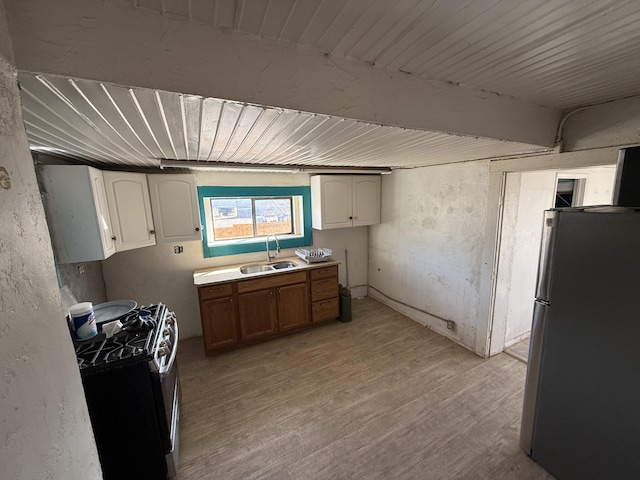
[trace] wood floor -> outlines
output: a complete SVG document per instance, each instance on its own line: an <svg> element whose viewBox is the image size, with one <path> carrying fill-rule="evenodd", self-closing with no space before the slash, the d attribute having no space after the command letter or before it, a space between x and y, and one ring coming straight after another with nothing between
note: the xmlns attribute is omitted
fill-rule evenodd
<svg viewBox="0 0 640 480"><path fill-rule="evenodd" d="M179 480L272 479L545 479L554 478L518 449L519 426L526 365L504 353L485 360L372 299L353 300L353 320L349 324L339 322L214 357L204 357L201 337L181 342L178 352L182 389Z"/></svg>
<svg viewBox="0 0 640 480"><path fill-rule="evenodd" d="M504 352L525 363L528 363L529 348L530 342L530 337L527 338L517 343L505 348Z"/></svg>

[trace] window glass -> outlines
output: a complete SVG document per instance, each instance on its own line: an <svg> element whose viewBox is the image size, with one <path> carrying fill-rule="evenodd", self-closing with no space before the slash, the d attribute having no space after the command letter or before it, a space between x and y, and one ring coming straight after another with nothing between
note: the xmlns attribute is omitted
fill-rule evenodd
<svg viewBox="0 0 640 480"><path fill-rule="evenodd" d="M265 236L269 234L293 234L292 211L292 197L282 198L211 198L211 212L213 227L214 241Z"/></svg>
<svg viewBox="0 0 640 480"><path fill-rule="evenodd" d="M292 199L290 198L255 199L256 236L265 236L270 233L277 234L289 234L293 232L292 223Z"/></svg>

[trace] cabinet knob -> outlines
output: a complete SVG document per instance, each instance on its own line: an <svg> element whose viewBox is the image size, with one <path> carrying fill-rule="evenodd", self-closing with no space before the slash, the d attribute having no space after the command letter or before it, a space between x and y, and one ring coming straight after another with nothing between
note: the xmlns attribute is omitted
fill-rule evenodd
<svg viewBox="0 0 640 480"><path fill-rule="evenodd" d="M153 235L155 235L156 231L155 233L155 230L150 230L150 234Z"/></svg>
<svg viewBox="0 0 640 480"><path fill-rule="evenodd" d="M111 239L112 241L116 241L116 236L112 236Z"/></svg>
<svg viewBox="0 0 640 480"><path fill-rule="evenodd" d="M200 227L196 227L195 230L197 232L201 231L200 230Z"/></svg>
<svg viewBox="0 0 640 480"><path fill-rule="evenodd" d="M354 218L351 216L348 218L351 220Z"/></svg>

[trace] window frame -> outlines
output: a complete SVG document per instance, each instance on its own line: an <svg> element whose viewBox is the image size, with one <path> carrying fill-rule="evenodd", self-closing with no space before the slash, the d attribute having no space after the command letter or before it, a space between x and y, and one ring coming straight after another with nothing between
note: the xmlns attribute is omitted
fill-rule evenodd
<svg viewBox="0 0 640 480"><path fill-rule="evenodd" d="M253 237L226 241L222 244L216 245L209 245L206 220L205 198L213 197L226 198L251 197L257 198L262 197L270 198L277 197L287 197L298 196L302 197L302 213L303 221L301 226L302 236L278 238L281 248L293 248L313 245L312 230L310 186L197 186L201 225L203 225L202 236L203 254L205 258L256 252L267 251L264 238Z"/></svg>

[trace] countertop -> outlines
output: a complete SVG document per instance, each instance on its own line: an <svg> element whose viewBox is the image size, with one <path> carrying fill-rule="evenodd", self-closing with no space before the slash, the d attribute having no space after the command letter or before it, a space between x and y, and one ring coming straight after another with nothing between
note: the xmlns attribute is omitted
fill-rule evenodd
<svg viewBox="0 0 640 480"><path fill-rule="evenodd" d="M270 262L252 262L201 269L195 270L193 274L194 281L194 285L199 286L209 285L233 281L238 281L252 278L284 274L302 270L306 270L337 265L342 262L331 260L308 264L298 256L278 258ZM248 274L244 274L240 272L240 267L246 265L252 265L274 263L279 262L292 262L298 266L286 269Z"/></svg>

